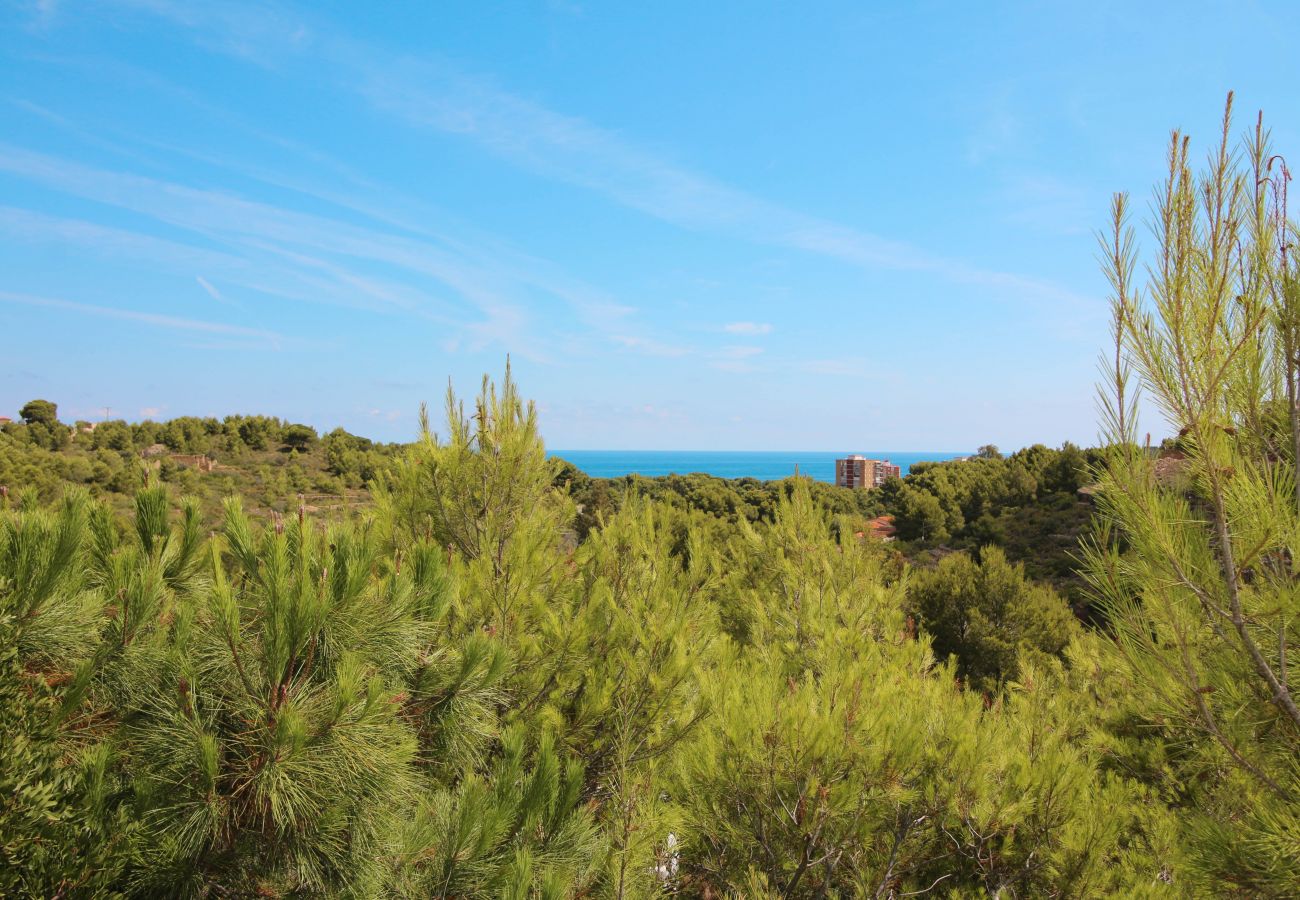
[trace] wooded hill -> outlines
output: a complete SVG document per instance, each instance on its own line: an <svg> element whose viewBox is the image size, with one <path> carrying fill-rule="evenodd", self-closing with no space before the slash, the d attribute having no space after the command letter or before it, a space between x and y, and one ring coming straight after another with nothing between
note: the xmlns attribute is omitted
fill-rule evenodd
<svg viewBox="0 0 1300 900"><path fill-rule="evenodd" d="M183 417L166 421L130 423L119 420L66 424L58 421L56 404L37 399L24 406L22 420L0 426L0 483L12 492L32 492L43 501L57 498L65 487L78 484L122 513L128 510L135 492L150 483L168 485L174 494L194 497L206 524L218 525L224 498L239 495L254 514L293 513L302 502L315 511L345 512L370 505L368 486L382 465L399 449L397 445L382 445L338 429L320 437L312 427L265 416L230 416L223 419Z"/></svg>
<svg viewBox="0 0 1300 900"><path fill-rule="evenodd" d="M44 501L54 500L66 487L80 485L120 512L128 512L134 493L150 482L166 484L174 495L195 498L206 527L219 528L224 498L239 495L251 515L294 515L301 504L310 512L343 517L369 508L373 480L404 446L379 444L337 428L322 437L312 427L263 416L231 416L224 419L184 417L161 422L59 423L53 402L34 401L23 408L39 417L0 427L0 484L15 492L33 491ZM976 551L985 544L1002 548L1011 560L1024 563L1031 578L1053 584L1083 610L1081 583L1074 574L1078 540L1089 521L1092 505L1077 493L1097 455L1068 445L1057 451L1038 445L1004 457L991 446L970 461L918 464L910 476L876 491L849 490L810 480L813 502L831 514L848 516L854 532L869 531L868 520L885 514L896 517L900 551L916 562L931 562L950 550ZM570 526L580 539L633 495L705 513L727 523L773 521L780 496L790 494L792 480L721 479L702 474L594 479L560 460L554 482L573 497L576 513Z"/></svg>

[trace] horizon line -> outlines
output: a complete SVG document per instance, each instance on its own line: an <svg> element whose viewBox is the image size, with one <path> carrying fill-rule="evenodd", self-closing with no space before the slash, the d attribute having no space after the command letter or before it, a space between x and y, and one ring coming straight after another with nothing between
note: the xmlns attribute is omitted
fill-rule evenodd
<svg viewBox="0 0 1300 900"><path fill-rule="evenodd" d="M552 454L577 452L578 453L839 453L839 450L787 449L764 450L760 449L711 449L680 448L674 449L624 448L569 448L553 450L549 448L545 452ZM928 453L950 453L954 455L972 454L976 451L930 450L896 450L887 451L883 450L869 451L850 451L859 453L866 452L903 454Z"/></svg>

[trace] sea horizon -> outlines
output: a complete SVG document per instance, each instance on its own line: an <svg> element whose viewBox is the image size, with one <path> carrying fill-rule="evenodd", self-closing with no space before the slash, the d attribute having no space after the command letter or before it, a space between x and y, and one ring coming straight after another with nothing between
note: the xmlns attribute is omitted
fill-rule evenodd
<svg viewBox="0 0 1300 900"><path fill-rule="evenodd" d="M943 461L970 455L972 451L890 451L872 450L850 451L786 450L766 451L742 450L632 450L556 449L547 451L548 455L566 460L591 477L616 478L634 474L649 477L672 475L705 474L722 478L753 478L764 481L778 480L799 473L827 483L834 483L834 460L857 453L868 458L886 460L899 467L902 475L907 475L912 466L921 462Z"/></svg>

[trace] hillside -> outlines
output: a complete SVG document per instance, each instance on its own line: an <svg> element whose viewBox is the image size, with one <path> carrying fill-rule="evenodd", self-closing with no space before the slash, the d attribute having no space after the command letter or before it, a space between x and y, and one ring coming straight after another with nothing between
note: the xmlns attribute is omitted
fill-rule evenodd
<svg viewBox="0 0 1300 900"><path fill-rule="evenodd" d="M211 525L219 521L223 498L240 495L253 515L293 512L301 502L314 511L341 515L369 503L368 485L398 445L381 445L339 429L320 437L313 428L263 416L232 416L224 418L178 418L163 422L128 423L120 420L65 425L52 417L0 426L0 484L16 494L31 493L41 500L53 499L66 485L80 485L118 510L127 509L135 492L151 482L167 485L174 494L196 497L205 520Z"/></svg>
<svg viewBox="0 0 1300 900"><path fill-rule="evenodd" d="M370 484L406 445L376 443L338 428L322 436L308 426L259 415L178 419L159 422L60 423L57 418L0 426L0 483L16 496L28 491L47 502L69 485L82 486L120 512L126 512L136 491L150 483L164 483L174 495L194 497L209 528L218 526L224 497L241 496L248 512L257 517L292 513L300 507L332 517L344 517L371 506ZM851 490L811 480L808 487L817 506L844 519L853 532L869 532L872 518L893 515L897 528L896 550L920 565L930 565L952 550L975 552L985 545L998 546L1033 579L1050 583L1068 597L1080 615L1086 615L1080 582L1075 572L1078 542L1092 518L1092 505L1077 492L1096 456L1068 445L1056 451L1038 444L1004 457L992 446L971 460L918 464L910 475L874 491ZM575 500L574 530L583 539L602 517L610 518L631 494L700 513L729 524L771 522L781 499L790 495L793 480L725 479L698 473L657 477L591 478L563 460L556 461L554 483Z"/></svg>

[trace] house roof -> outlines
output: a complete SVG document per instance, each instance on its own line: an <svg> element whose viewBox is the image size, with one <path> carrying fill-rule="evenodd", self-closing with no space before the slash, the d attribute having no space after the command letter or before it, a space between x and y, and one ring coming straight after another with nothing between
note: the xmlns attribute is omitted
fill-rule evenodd
<svg viewBox="0 0 1300 900"><path fill-rule="evenodd" d="M890 515L883 515L872 519L868 523L868 528L872 537L881 538L889 538L895 535L897 530L894 521L894 516Z"/></svg>

